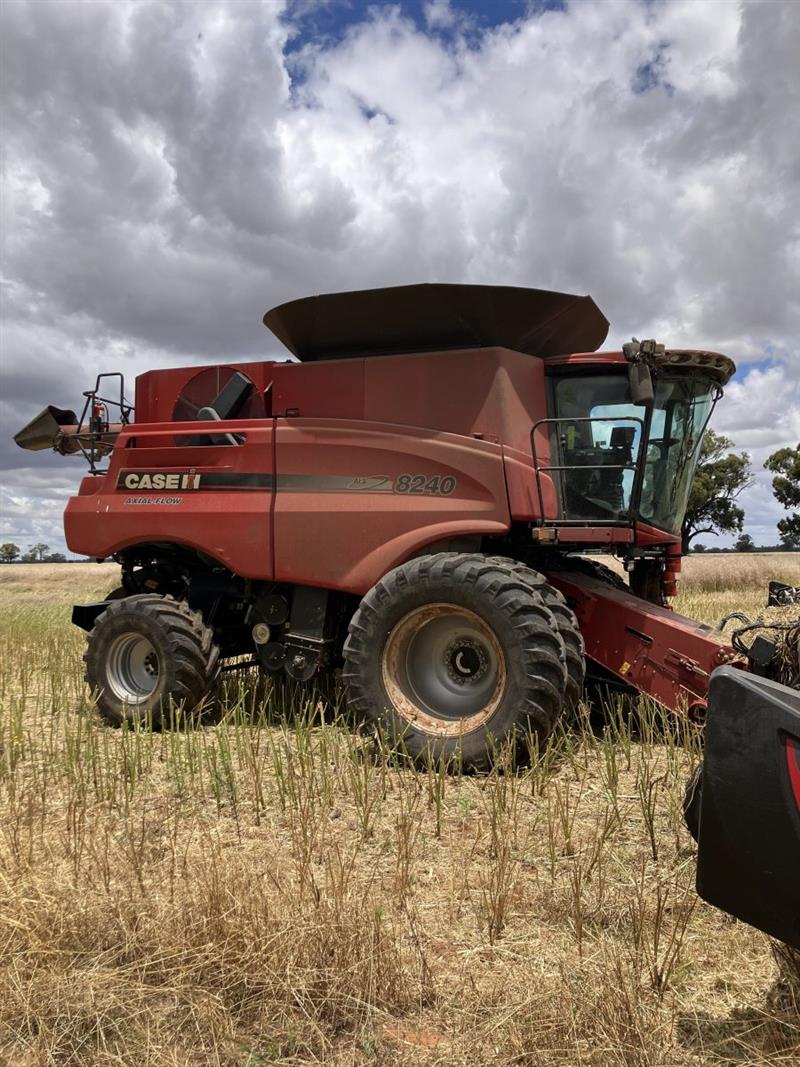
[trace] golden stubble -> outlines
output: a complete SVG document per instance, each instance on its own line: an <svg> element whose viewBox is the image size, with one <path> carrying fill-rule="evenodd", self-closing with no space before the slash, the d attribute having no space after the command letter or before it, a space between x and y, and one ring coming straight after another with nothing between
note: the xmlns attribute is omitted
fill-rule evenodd
<svg viewBox="0 0 800 1067"><path fill-rule="evenodd" d="M695 849L680 818L683 787L701 751L695 727L647 703L635 717L611 705L602 726L583 709L577 722L565 723L525 768L503 759L488 777L463 775L440 766L416 768L350 727L337 689L266 688L245 672L228 676L223 719L213 726L165 731L107 729L97 720L82 680L83 635L68 624L70 603L101 595L118 583L116 567L88 565L0 568L0 1063L92 1065L426 1064L620 1065L797 1064L800 1047L796 959L775 960L768 938L700 902L694 891ZM690 557L676 609L710 623L736 607L757 614L769 577L800 585L800 557L778 555Z"/></svg>

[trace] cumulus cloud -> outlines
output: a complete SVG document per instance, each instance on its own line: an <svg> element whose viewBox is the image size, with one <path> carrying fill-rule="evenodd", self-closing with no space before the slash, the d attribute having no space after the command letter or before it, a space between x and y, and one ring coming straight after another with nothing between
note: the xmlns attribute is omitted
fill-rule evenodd
<svg viewBox="0 0 800 1067"><path fill-rule="evenodd" d="M313 3L155 3L120 0L47 3L7 0L2 9L5 164L0 464L6 469L2 537L43 539L60 545L58 509L70 489L74 464L15 451L8 436L47 401L71 406L99 369L123 369L128 376L155 365L275 356L278 348L259 322L266 307L306 293L424 280L508 283L592 293L611 321L613 345L634 334L727 351L741 367L714 421L760 464L770 451L800 438L796 339L800 333L800 153L785 123L800 107L796 68L800 30L793 3L587 0L550 11L545 5L514 6L510 21L482 24L466 5L430 0L417 23L401 4L376 6L324 37L301 31ZM763 474L744 500L755 539L775 541L776 509Z"/></svg>

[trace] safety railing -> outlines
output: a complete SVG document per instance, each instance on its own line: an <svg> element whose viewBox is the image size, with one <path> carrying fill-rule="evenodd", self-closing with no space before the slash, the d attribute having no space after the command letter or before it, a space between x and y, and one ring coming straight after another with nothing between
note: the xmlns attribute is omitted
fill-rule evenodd
<svg viewBox="0 0 800 1067"><path fill-rule="evenodd" d="M544 418L533 424L530 436L540 515L544 525L569 525L618 526L622 522L630 521L637 508L640 491L645 423L643 419L633 416L562 417ZM631 424L639 426L638 454L636 460L620 463L554 464L550 462L543 464L539 462L536 445L537 430L543 426L553 427L562 424L576 425L593 423ZM561 476L553 480L557 493L559 517L552 519L546 519L542 481L542 474L560 473L571 471L587 472L592 470L605 472L630 470L634 472L634 478L627 506L611 519L603 519L592 517L572 518L565 514L564 488ZM552 440L549 447L552 454ZM548 430L548 438L552 437Z"/></svg>

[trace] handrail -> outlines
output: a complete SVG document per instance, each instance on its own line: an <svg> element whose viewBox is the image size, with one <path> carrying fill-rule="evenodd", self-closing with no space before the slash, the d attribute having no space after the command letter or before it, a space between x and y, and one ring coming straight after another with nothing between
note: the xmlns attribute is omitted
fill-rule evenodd
<svg viewBox="0 0 800 1067"><path fill-rule="evenodd" d="M543 523L575 522L582 521L562 517L552 520L545 519L541 473L548 472L570 470L600 470L604 471L619 470L639 471L645 451L642 446L645 438L645 421L637 416L613 416L579 417L560 416L541 419L533 424L530 433L532 456L537 488L539 511ZM640 445L636 462L625 464L540 464L536 448L536 431L542 425L565 423L569 424L602 422L621 423L638 423L640 427ZM632 523L638 501L631 499L628 511L631 516L626 523L621 514L619 519L592 519L592 525L618 525ZM639 479L635 479L633 496L638 493L638 484ZM558 509L562 512L562 500L559 492Z"/></svg>

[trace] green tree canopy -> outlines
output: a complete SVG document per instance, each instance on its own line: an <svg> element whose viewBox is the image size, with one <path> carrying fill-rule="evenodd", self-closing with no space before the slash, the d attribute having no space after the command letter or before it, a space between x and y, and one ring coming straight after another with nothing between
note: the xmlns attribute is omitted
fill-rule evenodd
<svg viewBox="0 0 800 1067"><path fill-rule="evenodd" d="M693 539L701 534L735 533L743 530L744 510L736 504L737 497L753 481L749 454L732 452L733 444L728 438L709 429L705 433L702 440L698 465L692 485L682 528L682 549L684 553L688 552Z"/></svg>
<svg viewBox="0 0 800 1067"><path fill-rule="evenodd" d="M748 533L743 533L738 538L734 545L735 550L739 552L748 551L752 551L756 548L753 538Z"/></svg>
<svg viewBox="0 0 800 1067"><path fill-rule="evenodd" d="M15 560L20 556L20 549L16 544L8 542L0 545L0 562L7 563L13 562Z"/></svg>
<svg viewBox="0 0 800 1067"><path fill-rule="evenodd" d="M773 491L778 502L787 509L800 508L800 442L795 448L785 447L772 454L765 462L765 468L775 475L772 480ZM777 522L783 544L791 548L800 548L800 513L795 512Z"/></svg>

